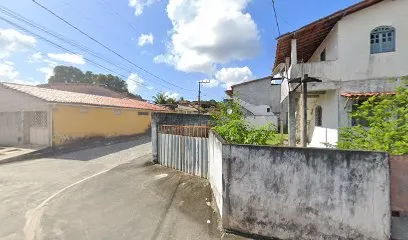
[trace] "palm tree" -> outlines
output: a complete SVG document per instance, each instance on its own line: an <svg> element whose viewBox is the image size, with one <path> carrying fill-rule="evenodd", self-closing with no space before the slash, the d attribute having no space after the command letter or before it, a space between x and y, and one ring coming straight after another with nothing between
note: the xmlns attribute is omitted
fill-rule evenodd
<svg viewBox="0 0 408 240"><path fill-rule="evenodd" d="M158 93L154 96L153 97L154 102L157 104L166 104L168 100L168 97L164 94L166 93L161 92L159 93Z"/></svg>

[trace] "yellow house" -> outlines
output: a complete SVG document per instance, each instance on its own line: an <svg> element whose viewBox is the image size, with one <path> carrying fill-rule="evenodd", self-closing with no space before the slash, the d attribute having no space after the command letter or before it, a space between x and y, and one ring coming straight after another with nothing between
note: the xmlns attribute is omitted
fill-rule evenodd
<svg viewBox="0 0 408 240"><path fill-rule="evenodd" d="M131 99L125 99L70 92L33 86L8 83L0 83L0 145L45 145L49 146L65 144L76 140L97 137L109 137L141 134L149 130L151 122L151 112L167 110L159 106L142 101Z"/></svg>

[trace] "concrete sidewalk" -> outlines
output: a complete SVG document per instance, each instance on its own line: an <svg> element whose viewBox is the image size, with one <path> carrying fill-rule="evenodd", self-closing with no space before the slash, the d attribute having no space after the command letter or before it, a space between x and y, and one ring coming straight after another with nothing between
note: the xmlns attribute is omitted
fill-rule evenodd
<svg viewBox="0 0 408 240"><path fill-rule="evenodd" d="M0 146L0 163L9 162L8 160L14 158L21 156L23 156L31 153L36 152L45 148L47 147L39 146L28 146L16 147L12 147Z"/></svg>

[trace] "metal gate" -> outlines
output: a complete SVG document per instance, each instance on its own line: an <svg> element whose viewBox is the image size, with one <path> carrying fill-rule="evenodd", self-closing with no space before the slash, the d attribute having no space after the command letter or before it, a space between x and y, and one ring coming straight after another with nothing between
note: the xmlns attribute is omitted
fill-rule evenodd
<svg viewBox="0 0 408 240"><path fill-rule="evenodd" d="M170 168L173 168L187 173L205 178L207 178L208 172L208 148L207 150L208 141L209 127L205 126L186 126L164 125L160 125L158 133L158 160L160 164Z"/></svg>
<svg viewBox="0 0 408 240"><path fill-rule="evenodd" d="M17 145L22 143L22 139L21 112L1 112L0 115L0 145Z"/></svg>
<svg viewBox="0 0 408 240"><path fill-rule="evenodd" d="M48 145L49 143L48 119L48 115L47 112L43 111L36 111L34 112L28 112L29 130L29 143L35 145Z"/></svg>

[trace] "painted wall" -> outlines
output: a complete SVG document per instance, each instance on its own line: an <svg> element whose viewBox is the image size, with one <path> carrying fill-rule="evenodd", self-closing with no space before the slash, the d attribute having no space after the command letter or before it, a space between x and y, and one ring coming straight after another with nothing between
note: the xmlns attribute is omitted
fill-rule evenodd
<svg viewBox="0 0 408 240"><path fill-rule="evenodd" d="M317 49L309 61L310 62L320 62L320 54L324 51L322 50L326 50L326 61L335 61L337 60L339 55L338 50L338 25L335 25L335 26L327 36L325 39Z"/></svg>
<svg viewBox="0 0 408 240"><path fill-rule="evenodd" d="M408 15L408 0L401 0L395 1L387 0L365 9L354 14L349 15L342 19L338 24L339 37L338 41L339 49L339 69L342 74L342 80L354 80L372 78L377 78L392 77L408 75L408 63L406 60L408 56L408 29L406 26ZM390 53L370 54L370 32L377 27L385 25L392 26L396 29L396 51Z"/></svg>
<svg viewBox="0 0 408 240"><path fill-rule="evenodd" d="M222 194L223 190L222 179L222 163L223 165L222 156L222 147L225 142L221 137L211 131L210 131L209 135L208 144L208 178L212 189L216 204L218 208L220 214L222 218L223 208L222 210L223 203Z"/></svg>
<svg viewBox="0 0 408 240"><path fill-rule="evenodd" d="M284 239L390 239L390 199L388 154L379 152L351 151L305 148L284 148L260 146L238 145L223 145L223 213L222 222L223 228L234 231Z"/></svg>
<svg viewBox="0 0 408 240"><path fill-rule="evenodd" d="M151 121L151 114L149 110L143 110L119 108L112 108L88 106L81 106L56 104L53 108L53 143L56 145L63 144L79 138L100 137L111 137L115 136L139 134L146 132L149 129ZM147 115L139 115L139 112L149 113Z"/></svg>
<svg viewBox="0 0 408 240"><path fill-rule="evenodd" d="M0 85L0 112L7 112L30 111L48 111L48 104L44 101L39 99L17 91L6 88Z"/></svg>

